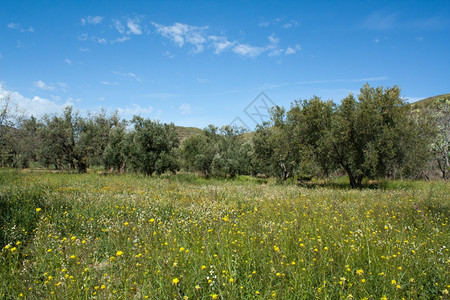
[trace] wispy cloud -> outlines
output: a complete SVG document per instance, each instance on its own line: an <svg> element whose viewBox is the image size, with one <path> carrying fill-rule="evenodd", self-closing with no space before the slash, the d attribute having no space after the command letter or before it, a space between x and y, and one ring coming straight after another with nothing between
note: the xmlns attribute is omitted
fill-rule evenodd
<svg viewBox="0 0 450 300"><path fill-rule="evenodd" d="M261 54L263 51L264 53L264 49L263 47L259 47L253 46L246 44L239 44L235 46L234 46L232 50L235 53L241 56L254 58Z"/></svg>
<svg viewBox="0 0 450 300"><path fill-rule="evenodd" d="M123 34L125 32L125 28L121 22L120 20L114 20L113 23L114 28L121 34Z"/></svg>
<svg viewBox="0 0 450 300"><path fill-rule="evenodd" d="M141 106L137 104L133 104L130 106L128 106L124 108L118 108L117 110L119 114L125 117L130 117L134 115L147 116L153 113L154 109L154 108L150 106L146 107L141 107Z"/></svg>
<svg viewBox="0 0 450 300"><path fill-rule="evenodd" d="M11 100L11 103L18 107L19 111L24 112L25 115L30 116L41 117L46 114L60 113L66 106L74 106L70 98L67 99L65 103L61 104L51 100L37 96L34 96L31 98L26 97L19 93L15 91L10 91L3 88L0 83L0 98L9 95ZM59 101L59 98L54 98L58 101Z"/></svg>
<svg viewBox="0 0 450 300"><path fill-rule="evenodd" d="M170 59L174 58L175 56L175 55L168 51L166 51L162 54L165 56L169 58Z"/></svg>
<svg viewBox="0 0 450 300"><path fill-rule="evenodd" d="M285 29L286 29L299 26L299 22L295 20L291 20L287 22L286 22L281 26Z"/></svg>
<svg viewBox="0 0 450 300"><path fill-rule="evenodd" d="M363 27L368 29L375 30L386 30L391 29L395 27L397 23L398 15L397 13L388 14L384 14L377 12L376 12L367 17L363 24Z"/></svg>
<svg viewBox="0 0 450 300"><path fill-rule="evenodd" d="M127 26L129 30L126 32L129 34L141 35L142 33L141 27L139 23L139 19L129 19L127 23Z"/></svg>
<svg viewBox="0 0 450 300"><path fill-rule="evenodd" d="M179 47L183 47L185 43L191 44L195 47L194 52L202 52L204 49L204 45L207 40L207 36L204 31L208 28L207 26L203 27L198 27L180 23L176 23L173 25L169 25L167 26L153 22L152 24L156 27L156 32L169 39L179 46Z"/></svg>
<svg viewBox="0 0 450 300"><path fill-rule="evenodd" d="M24 32L34 32L34 28L30 26L31 27L25 28L20 24L18 23L14 23L12 22L7 24L7 28L15 30L17 30L23 33Z"/></svg>
<svg viewBox="0 0 450 300"><path fill-rule="evenodd" d="M112 82L106 81L102 81L101 84L108 86L116 85L120 84L117 82Z"/></svg>
<svg viewBox="0 0 450 300"><path fill-rule="evenodd" d="M225 36L211 35L207 33L208 26L201 27L188 25L188 24L176 23L167 26L162 24L152 23L156 28L156 32L167 38L181 48L187 44L191 44L194 48L192 52L197 53L204 51L205 48L213 49L214 54L218 55L224 52L229 51L242 57L251 58L255 58L266 52L268 56L277 56L283 54L293 54L302 49L298 47L290 47L290 50L284 49L279 46L280 40L274 33L268 37L269 43L264 46L258 46L248 43L230 40Z"/></svg>
<svg viewBox="0 0 450 300"><path fill-rule="evenodd" d="M68 65L72 65L72 61L69 59L65 59L65 61Z"/></svg>
<svg viewBox="0 0 450 300"><path fill-rule="evenodd" d="M288 20L285 20L288 18L283 17L279 17L271 20L267 20L263 21L258 24L258 27L264 27L275 26L280 27L280 26L285 29L287 29L299 26L301 24L296 20L292 19Z"/></svg>
<svg viewBox="0 0 450 300"><path fill-rule="evenodd" d="M136 75L137 74L130 72L126 73L114 71L112 73L118 76L125 77L129 78L130 79L136 80L138 82L142 82L141 78Z"/></svg>
<svg viewBox="0 0 450 300"><path fill-rule="evenodd" d="M117 43L121 43L126 41L131 39L129 38L131 37L126 36L122 36L124 37L117 38L113 40L110 41L111 44Z"/></svg>
<svg viewBox="0 0 450 300"><path fill-rule="evenodd" d="M433 16L426 18L410 20L403 18L400 13L390 13L374 12L365 19L362 24L363 28L371 30L380 30L378 31L398 29L403 30L408 29L423 30L439 30L446 29L450 26L450 21L439 16Z"/></svg>
<svg viewBox="0 0 450 300"><path fill-rule="evenodd" d="M45 81L39 80L35 82L34 81L34 86L35 86L43 90L47 90L51 91L55 89L56 88L52 85L49 85L44 82Z"/></svg>
<svg viewBox="0 0 450 300"><path fill-rule="evenodd" d="M191 108L190 104L186 103L182 103L179 108L180 111L182 115L190 114L191 112Z"/></svg>
<svg viewBox="0 0 450 300"><path fill-rule="evenodd" d="M235 42L231 42L229 41L224 37L212 36L207 37L212 41L212 47L214 48L214 52L215 54L219 54L235 45Z"/></svg>
<svg viewBox="0 0 450 300"><path fill-rule="evenodd" d="M79 41L86 41L90 40L100 44L106 44L109 42L106 39L106 38L94 36L90 36L89 34L85 33L82 34L78 36L78 38Z"/></svg>
<svg viewBox="0 0 450 300"><path fill-rule="evenodd" d="M96 25L101 23L104 18L101 16L89 16L85 18L80 19L82 20L80 21L83 26L87 24L89 24Z"/></svg>
<svg viewBox="0 0 450 300"><path fill-rule="evenodd" d="M291 55L296 53L297 52L301 50L301 46L297 44L295 47L289 47L285 50L285 54L287 55Z"/></svg>

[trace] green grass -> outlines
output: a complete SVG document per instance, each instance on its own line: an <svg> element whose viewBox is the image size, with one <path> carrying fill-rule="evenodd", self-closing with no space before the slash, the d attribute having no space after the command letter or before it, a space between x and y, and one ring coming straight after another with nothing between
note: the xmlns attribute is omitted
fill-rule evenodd
<svg viewBox="0 0 450 300"><path fill-rule="evenodd" d="M206 179L190 174L155 178L136 175L124 175L70 174L0 170L0 187L2 243L0 258L0 298L55 299L97 298L102 299L214 299L358 299L431 299L448 298L449 284L449 184L444 182L387 182L380 190L373 187L359 190L350 190L336 186L299 187L294 184L278 185L247 177L226 180Z"/></svg>

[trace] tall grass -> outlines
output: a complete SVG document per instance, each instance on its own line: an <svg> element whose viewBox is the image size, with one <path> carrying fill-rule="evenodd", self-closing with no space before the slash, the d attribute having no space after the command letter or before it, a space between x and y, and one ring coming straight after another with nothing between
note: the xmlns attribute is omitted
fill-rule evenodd
<svg viewBox="0 0 450 300"><path fill-rule="evenodd" d="M2 247L0 258L0 298L57 299L91 298L108 299L260 299L384 299L431 299L448 298L449 286L449 184L415 183L410 185L403 183L383 189L348 190L324 187L302 188L292 185L268 185L246 178L231 180L206 180L189 175L155 178L133 175L109 176L41 173L12 173L2 169L0 184Z"/></svg>

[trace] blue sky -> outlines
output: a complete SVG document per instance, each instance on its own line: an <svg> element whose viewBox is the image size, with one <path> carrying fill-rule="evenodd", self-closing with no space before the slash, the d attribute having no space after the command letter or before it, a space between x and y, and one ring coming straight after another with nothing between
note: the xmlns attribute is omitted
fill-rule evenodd
<svg viewBox="0 0 450 300"><path fill-rule="evenodd" d="M39 117L46 113L59 113L65 105L71 105L82 113L95 112L101 107L112 113L117 109L123 118L130 118L133 114L185 126L205 127L209 124L220 126L234 122L252 129L262 118L264 107L272 103L288 107L293 100L310 98L315 95L338 102L352 92L356 94L365 82L373 86L400 86L404 97L410 101L450 92L450 1L189 1L19 1L2 0L0 11L0 96L8 92L19 108Z"/></svg>

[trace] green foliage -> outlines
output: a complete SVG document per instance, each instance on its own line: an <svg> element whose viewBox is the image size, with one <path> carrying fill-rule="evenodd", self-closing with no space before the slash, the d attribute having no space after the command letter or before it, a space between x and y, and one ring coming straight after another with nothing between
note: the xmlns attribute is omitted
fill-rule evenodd
<svg viewBox="0 0 450 300"><path fill-rule="evenodd" d="M136 171L150 176L154 173L161 174L167 171L174 172L178 170L178 162L175 153L175 149L179 144L177 133L174 124L161 124L157 121L154 121L136 116L130 121L134 126L134 130L128 134L127 145L129 150L127 160L131 168Z"/></svg>
<svg viewBox="0 0 450 300"><path fill-rule="evenodd" d="M127 134L126 131L126 123L124 122L118 124L111 129L109 136L109 141L107 145L103 154L104 164L105 168L112 168L118 171L123 171L125 168L126 156L127 158L126 151Z"/></svg>
<svg viewBox="0 0 450 300"><path fill-rule="evenodd" d="M224 126L220 130L216 127L212 125L203 130L203 134L194 135L185 139L182 144L181 151L184 168L191 171L198 171L207 176L211 175L224 177L227 176L234 177L239 174L250 174L251 169L250 158L252 151L252 143L244 142L238 137L242 133L239 129L228 126Z"/></svg>

